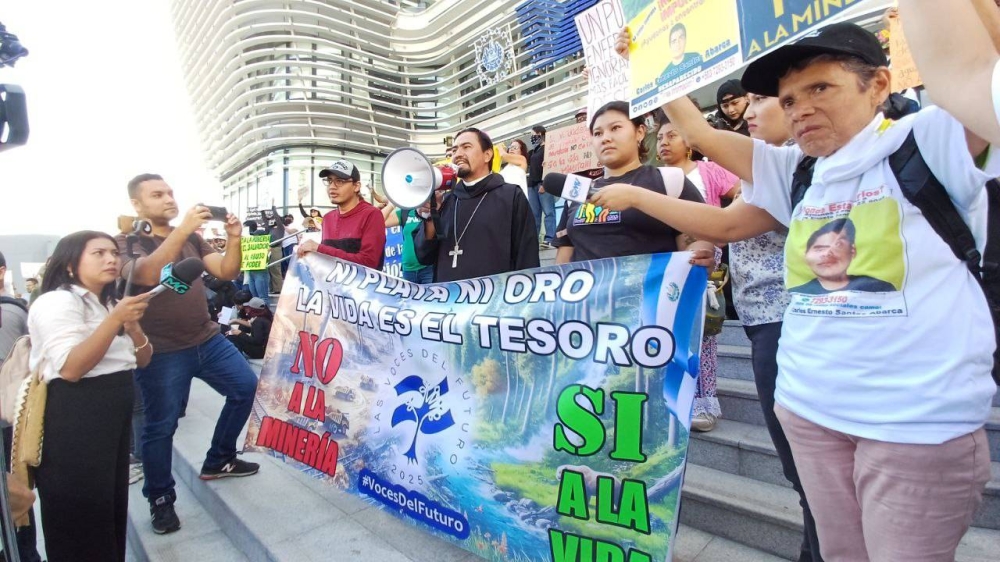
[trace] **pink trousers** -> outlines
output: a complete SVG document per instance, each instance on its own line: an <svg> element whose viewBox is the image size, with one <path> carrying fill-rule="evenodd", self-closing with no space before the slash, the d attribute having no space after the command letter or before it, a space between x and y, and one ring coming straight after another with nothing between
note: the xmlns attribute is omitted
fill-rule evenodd
<svg viewBox="0 0 1000 562"><path fill-rule="evenodd" d="M789 441L802 484L816 523L821 552L825 562L901 561L914 562L954 562L957 546L970 525L990 476L990 454L984 428L938 445L898 444L865 439L834 431L808 421L776 404L775 411Z"/></svg>

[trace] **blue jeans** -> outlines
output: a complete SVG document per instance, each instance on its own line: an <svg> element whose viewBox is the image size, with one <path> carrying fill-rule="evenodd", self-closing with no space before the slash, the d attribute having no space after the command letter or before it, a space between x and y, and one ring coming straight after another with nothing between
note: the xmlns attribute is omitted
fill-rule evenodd
<svg viewBox="0 0 1000 562"><path fill-rule="evenodd" d="M282 258L286 258L295 252L297 245L290 245L292 246L282 247ZM290 259L283 261L280 263L282 277L285 277L291 260Z"/></svg>
<svg viewBox="0 0 1000 562"><path fill-rule="evenodd" d="M248 285L252 296L264 299L266 303L269 296L270 286L270 280L268 270L260 270L258 271L246 271L245 285Z"/></svg>
<svg viewBox="0 0 1000 562"><path fill-rule="evenodd" d="M173 352L155 353L148 367L136 369L136 377L145 407L145 425L142 435L142 454L145 478L142 493L152 502L161 497L168 496L173 500L175 482L171 474L172 460L172 440L189 393L192 378L200 378L215 390L226 397L226 402L219 416L211 444L204 463L205 468L218 468L235 457L237 439L251 412L258 379L244 357L223 335L219 334L197 346Z"/></svg>
<svg viewBox="0 0 1000 562"><path fill-rule="evenodd" d="M539 188L543 185L540 183L534 186L528 188L528 199L531 210L535 220L535 225L540 237L543 224L542 219L544 214L544 239L546 243L551 242L554 236L556 228L555 209L555 197L547 193L539 193Z"/></svg>
<svg viewBox="0 0 1000 562"><path fill-rule="evenodd" d="M434 271L433 266L428 266L416 271L407 271L403 270L402 273L403 279L409 282L423 284L433 283Z"/></svg>

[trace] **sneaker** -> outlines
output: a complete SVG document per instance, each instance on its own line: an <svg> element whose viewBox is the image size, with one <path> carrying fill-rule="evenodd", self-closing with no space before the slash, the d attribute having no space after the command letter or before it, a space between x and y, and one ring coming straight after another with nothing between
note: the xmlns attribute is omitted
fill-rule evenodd
<svg viewBox="0 0 1000 562"><path fill-rule="evenodd" d="M245 461L234 457L233 459L217 469L213 469L203 466L200 475L200 480L212 480L233 477L243 477L252 475L257 473L259 469L259 464Z"/></svg>
<svg viewBox="0 0 1000 562"><path fill-rule="evenodd" d="M128 482L130 485L138 482L144 478L143 466L141 462L137 463L131 463L129 469L129 475Z"/></svg>
<svg viewBox="0 0 1000 562"><path fill-rule="evenodd" d="M539 245L540 249L551 249L552 247L550 243L546 241L542 241Z"/></svg>
<svg viewBox="0 0 1000 562"><path fill-rule="evenodd" d="M152 520L152 526L155 533L160 534L165 534L174 532L179 530L181 526L179 519L174 509L173 502L165 496L158 499L157 502L151 505L150 509Z"/></svg>
<svg viewBox="0 0 1000 562"><path fill-rule="evenodd" d="M716 416L706 413L700 413L692 418L691 425L691 430L699 432L710 432L715 428L717 420Z"/></svg>

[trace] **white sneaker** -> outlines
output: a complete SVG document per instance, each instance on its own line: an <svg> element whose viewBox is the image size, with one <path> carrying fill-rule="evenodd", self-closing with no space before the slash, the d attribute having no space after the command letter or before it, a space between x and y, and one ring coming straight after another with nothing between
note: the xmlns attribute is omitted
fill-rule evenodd
<svg viewBox="0 0 1000 562"><path fill-rule="evenodd" d="M692 418L691 427L692 431L705 432L710 432L715 428L717 420L716 416L706 413L700 413Z"/></svg>
<svg viewBox="0 0 1000 562"><path fill-rule="evenodd" d="M129 469L129 477L128 482L130 485L138 482L144 478L143 465L142 463L131 463Z"/></svg>

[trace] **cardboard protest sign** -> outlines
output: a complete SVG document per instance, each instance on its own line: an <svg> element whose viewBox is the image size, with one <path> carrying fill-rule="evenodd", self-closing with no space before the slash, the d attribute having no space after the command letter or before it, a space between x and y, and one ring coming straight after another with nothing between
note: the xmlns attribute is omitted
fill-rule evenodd
<svg viewBox="0 0 1000 562"><path fill-rule="evenodd" d="M614 44L619 31L625 26L625 19L619 0L601 0L594 6L578 15L574 19L583 47L586 63L589 73L587 106L589 116L593 116L599 108L611 101L629 101L629 62L615 53Z"/></svg>
<svg viewBox="0 0 1000 562"><path fill-rule="evenodd" d="M897 17L889 18L889 51L891 58L890 70L892 75L891 80L892 91L897 92L922 85L922 80L905 37L901 20Z"/></svg>
<svg viewBox="0 0 1000 562"><path fill-rule="evenodd" d="M426 531L488 559L501 561L628 560L632 562L669 560L675 537L703 328L706 270L689 265L689 252L581 262L450 283L418 285L355 264L314 254L292 263L276 311L247 436L247 447L275 456L345 493L356 495Z"/></svg>
<svg viewBox="0 0 1000 562"><path fill-rule="evenodd" d="M574 173L601 167L594 149L588 125L584 123L578 123L546 132L544 175L553 172L567 174Z"/></svg>

